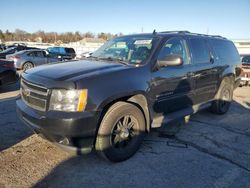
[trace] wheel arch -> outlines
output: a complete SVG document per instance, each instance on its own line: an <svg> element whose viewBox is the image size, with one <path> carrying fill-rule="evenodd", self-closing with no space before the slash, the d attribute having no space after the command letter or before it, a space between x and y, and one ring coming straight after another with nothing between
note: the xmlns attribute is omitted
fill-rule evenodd
<svg viewBox="0 0 250 188"><path fill-rule="evenodd" d="M101 106L101 113L98 124L98 131L101 122L105 114L112 105L120 101L127 102L133 104L139 108L143 113L145 119L146 125L145 129L146 129L147 132L150 132L150 114L148 106L148 102L146 96L142 93L138 93L136 94L129 94L124 96L120 96L112 99L113 100L108 100L104 103Z"/></svg>
<svg viewBox="0 0 250 188"><path fill-rule="evenodd" d="M34 68L34 63L30 61L27 61L21 64L23 65L21 66L23 71L23 69L25 64L27 63L31 63L33 66Z"/></svg>
<svg viewBox="0 0 250 188"><path fill-rule="evenodd" d="M222 75L222 77L221 77L219 86L221 86L221 85L223 81L230 82L232 84L234 84L235 80L235 75L232 73L229 73Z"/></svg>
<svg viewBox="0 0 250 188"><path fill-rule="evenodd" d="M228 82L233 85L233 89L234 88L235 80L235 75L232 73L227 73L229 74L224 74L221 78L219 84L218 89L215 96L215 99L218 99L219 97L219 92L222 86L223 82Z"/></svg>

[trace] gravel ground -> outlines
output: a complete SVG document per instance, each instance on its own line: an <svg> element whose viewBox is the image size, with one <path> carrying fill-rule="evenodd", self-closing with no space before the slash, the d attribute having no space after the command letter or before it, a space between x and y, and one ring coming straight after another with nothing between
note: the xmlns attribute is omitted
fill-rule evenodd
<svg viewBox="0 0 250 188"><path fill-rule="evenodd" d="M103 160L93 153L82 156L76 156L66 153L45 140L35 135L24 125L18 119L15 112L15 99L18 94L18 84L13 85L0 88L0 187L111 187L126 187L130 186L137 187L184 187L188 188L199 187L216 187L220 188L225 187L239 188L250 187L250 125L249 121L250 117L250 87L237 88L234 94L234 101L229 112L222 116L211 114L208 110L204 110L192 116L189 123L181 126L180 130L173 138L169 138L159 135L159 131L154 131L146 137L138 153L129 160L119 163L111 163Z"/></svg>

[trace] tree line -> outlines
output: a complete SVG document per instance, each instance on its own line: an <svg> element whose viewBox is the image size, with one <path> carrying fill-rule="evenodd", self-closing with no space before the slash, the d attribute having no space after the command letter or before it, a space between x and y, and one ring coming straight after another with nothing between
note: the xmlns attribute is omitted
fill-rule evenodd
<svg viewBox="0 0 250 188"><path fill-rule="evenodd" d="M56 43L59 41L63 43L75 42L80 40L84 38L98 38L106 40L108 40L114 37L123 35L122 34L122 33L115 34L100 32L102 33L95 34L91 32L82 33L78 31L74 32L66 32L62 33L54 32L47 32L40 30L36 32L32 33L30 33L20 29L16 29L13 33L8 30L7 29L4 33L0 28L0 39L2 42L13 41L22 41L39 42L52 43Z"/></svg>

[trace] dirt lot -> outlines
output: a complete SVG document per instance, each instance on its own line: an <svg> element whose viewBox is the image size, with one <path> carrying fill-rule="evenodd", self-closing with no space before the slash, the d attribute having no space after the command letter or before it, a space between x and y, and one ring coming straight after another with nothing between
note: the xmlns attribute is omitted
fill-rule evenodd
<svg viewBox="0 0 250 188"><path fill-rule="evenodd" d="M85 156L73 156L57 148L51 144L35 135L24 125L18 119L15 112L15 99L18 94L18 84L1 88L0 89L0 187L110 187L184 187L188 188L199 187L216 187L220 188L225 187L250 187L250 87L238 88L234 94L234 101L231 107L230 112L222 116L212 114L207 110L202 111L197 114L192 116L190 122L182 126L176 137L171 139L160 137L156 130L147 136L139 152L133 158L121 163L111 163L101 159L93 153Z"/></svg>

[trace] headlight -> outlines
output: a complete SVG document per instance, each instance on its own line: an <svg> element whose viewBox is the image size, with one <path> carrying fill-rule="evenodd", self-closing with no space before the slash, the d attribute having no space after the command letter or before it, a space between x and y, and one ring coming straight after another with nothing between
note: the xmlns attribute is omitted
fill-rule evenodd
<svg viewBox="0 0 250 188"><path fill-rule="evenodd" d="M87 89L79 90L65 90L54 89L52 92L50 102L49 110L60 111L73 112L77 111L80 112L84 111L87 103L87 97L88 91Z"/></svg>

